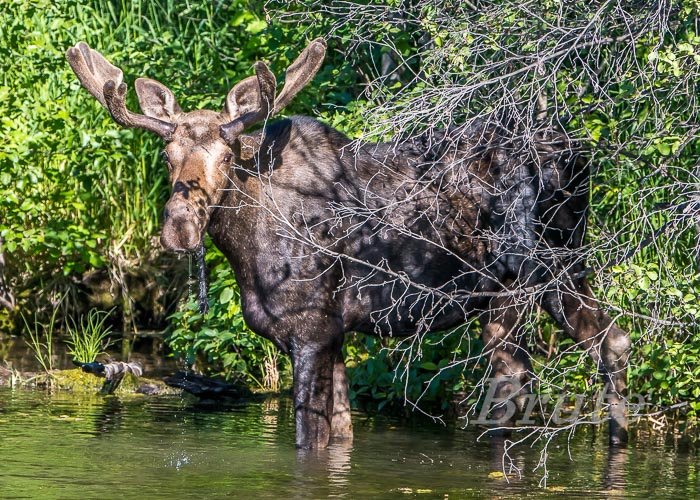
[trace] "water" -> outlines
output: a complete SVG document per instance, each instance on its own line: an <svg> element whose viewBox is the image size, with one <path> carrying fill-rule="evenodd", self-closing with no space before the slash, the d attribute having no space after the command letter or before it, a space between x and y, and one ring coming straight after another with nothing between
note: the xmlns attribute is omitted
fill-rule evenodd
<svg viewBox="0 0 700 500"><path fill-rule="evenodd" d="M628 496L694 498L700 490L698 453L640 439L624 450L610 454L603 436L588 430L573 438L569 447L553 444L547 462L549 477L546 490L539 486L543 470L532 471L539 461L539 450L523 448L512 455L524 476L505 479L501 472L501 452L493 442L476 442L477 433L471 430L449 429L420 419L410 423L359 413L354 414L355 438L353 446L335 446L320 452L295 451L291 401L282 397L221 409L204 409L179 397L93 397L4 389L0 390L0 498L352 498L444 498L554 496L601 498L617 495Z"/></svg>

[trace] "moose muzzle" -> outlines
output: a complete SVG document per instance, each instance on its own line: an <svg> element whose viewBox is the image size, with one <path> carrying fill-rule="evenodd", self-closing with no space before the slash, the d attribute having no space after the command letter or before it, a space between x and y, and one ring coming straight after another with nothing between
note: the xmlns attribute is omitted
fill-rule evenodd
<svg viewBox="0 0 700 500"><path fill-rule="evenodd" d="M166 204L164 225L161 234L161 243L165 249L178 252L193 252L198 248L201 242L202 234L202 229L196 209L189 204L181 200L174 200Z"/></svg>

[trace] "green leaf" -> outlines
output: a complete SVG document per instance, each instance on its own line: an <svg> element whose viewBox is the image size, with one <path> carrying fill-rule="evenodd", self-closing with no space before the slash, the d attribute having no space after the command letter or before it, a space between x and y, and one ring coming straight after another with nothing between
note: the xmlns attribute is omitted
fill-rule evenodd
<svg viewBox="0 0 700 500"><path fill-rule="evenodd" d="M234 291L230 288L225 288L221 293L219 299L220 304L227 304L232 299L234 295Z"/></svg>
<svg viewBox="0 0 700 500"><path fill-rule="evenodd" d="M671 147L669 144L663 143L659 143L656 147L658 152L664 156L668 156L671 152Z"/></svg>

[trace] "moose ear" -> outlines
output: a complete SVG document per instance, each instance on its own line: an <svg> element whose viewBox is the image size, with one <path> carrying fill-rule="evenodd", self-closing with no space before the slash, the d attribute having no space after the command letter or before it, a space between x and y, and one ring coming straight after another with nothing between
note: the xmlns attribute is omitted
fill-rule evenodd
<svg viewBox="0 0 700 500"><path fill-rule="evenodd" d="M224 113L232 120L247 113L258 109L260 101L260 90L257 76L250 76L241 81L232 88L227 95L224 109Z"/></svg>
<svg viewBox="0 0 700 500"><path fill-rule="evenodd" d="M145 115L167 121L172 121L177 114L181 113L181 108L177 103L174 95L166 86L154 80L146 78L138 78L135 82L135 88L141 109Z"/></svg>

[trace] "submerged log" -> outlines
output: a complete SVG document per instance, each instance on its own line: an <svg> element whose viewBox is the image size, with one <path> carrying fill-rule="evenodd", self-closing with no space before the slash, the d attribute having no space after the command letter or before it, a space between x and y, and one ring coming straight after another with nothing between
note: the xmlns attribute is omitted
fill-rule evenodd
<svg viewBox="0 0 700 500"><path fill-rule="evenodd" d="M179 388L201 399L212 400L239 399L250 396L251 393L246 389L218 380L189 372L180 371L170 377L166 377L162 380L169 386Z"/></svg>
<svg viewBox="0 0 700 500"><path fill-rule="evenodd" d="M104 384L100 392L103 394L112 394L118 388L126 374L130 373L137 377L143 376L143 368L141 364L136 362L113 362L105 364L99 362L83 363L74 360L74 364L80 367L82 371L102 377L106 379Z"/></svg>

